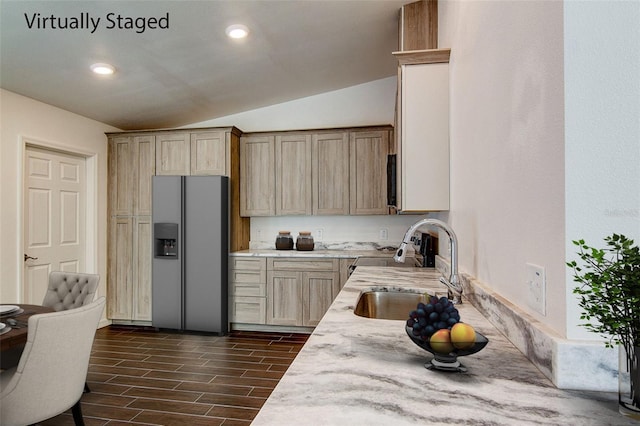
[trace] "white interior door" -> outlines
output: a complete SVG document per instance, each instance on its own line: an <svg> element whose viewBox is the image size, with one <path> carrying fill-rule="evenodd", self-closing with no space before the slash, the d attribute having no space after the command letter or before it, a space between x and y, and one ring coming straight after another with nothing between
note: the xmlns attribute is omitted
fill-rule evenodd
<svg viewBox="0 0 640 426"><path fill-rule="evenodd" d="M27 145L25 158L24 197L24 256L25 260L23 296L24 303L41 304L47 289L49 272L56 270L75 272L82 272L85 267L86 244L85 240L86 202L86 165L83 157Z"/></svg>

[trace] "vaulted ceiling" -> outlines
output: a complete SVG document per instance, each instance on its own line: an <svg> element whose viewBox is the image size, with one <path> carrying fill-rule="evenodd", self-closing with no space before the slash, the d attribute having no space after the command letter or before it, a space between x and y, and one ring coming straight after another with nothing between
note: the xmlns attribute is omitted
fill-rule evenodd
<svg viewBox="0 0 640 426"><path fill-rule="evenodd" d="M0 86L5 89L126 130L176 127L351 86L395 75L397 63L390 52L397 50L398 10L411 0L246 1L242 0L174 1L37 1L1 0L0 5ZM225 27L239 22L249 27L250 35L242 41L226 38ZM116 67L114 76L98 77L88 70L94 62L108 62ZM169 28L141 28L142 18L169 18L159 22ZM56 28L66 23L70 27L76 24L82 28ZM98 23L94 32L91 19Z"/></svg>

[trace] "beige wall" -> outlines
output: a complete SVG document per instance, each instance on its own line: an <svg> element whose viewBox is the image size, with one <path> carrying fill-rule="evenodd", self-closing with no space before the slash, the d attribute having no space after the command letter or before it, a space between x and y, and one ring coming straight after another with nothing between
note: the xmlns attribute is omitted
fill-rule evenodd
<svg viewBox="0 0 640 426"><path fill-rule="evenodd" d="M563 17L562 2L448 1L439 3L439 45L451 48L451 208L449 220L460 241L459 268L472 275L562 335L566 333L564 183ZM547 283L546 317L528 308L525 263L532 263L545 267Z"/></svg>
<svg viewBox="0 0 640 426"><path fill-rule="evenodd" d="M640 237L640 120L640 84L637 77L640 71L640 34L637 30L640 8L639 2L578 1L570 2L440 1L439 18L439 41L441 47L451 47L451 164L452 176L450 221L460 240L460 268L474 276L549 327L569 339L601 340L581 327L580 310L572 290L575 284L565 262L576 257L571 240L585 238L593 245L603 246L602 238L614 232L623 233L637 241ZM528 292L524 270L526 262L546 267L546 316L528 308Z"/></svg>
<svg viewBox="0 0 640 426"><path fill-rule="evenodd" d="M0 299L3 303L22 302L23 250L23 236L22 182L24 146L26 140L47 146L88 156L88 163L94 167L95 184L87 190L94 195L95 202L89 206L96 229L88 235L88 241L95 249L95 255L86 261L89 272L96 272L102 277L99 290L99 296L105 295L106 272L107 182L107 144L104 132L119 130L109 126L5 90L1 90L0 95L1 120L0 159L0 198L1 202L0 215L0 263Z"/></svg>

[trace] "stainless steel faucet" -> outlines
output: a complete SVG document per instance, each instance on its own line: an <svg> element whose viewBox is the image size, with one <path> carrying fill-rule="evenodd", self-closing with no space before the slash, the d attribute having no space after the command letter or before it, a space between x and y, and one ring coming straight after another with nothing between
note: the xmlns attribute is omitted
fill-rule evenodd
<svg viewBox="0 0 640 426"><path fill-rule="evenodd" d="M397 251L394 260L399 263L404 263L406 255L407 244L410 244L414 234L422 225L430 225L435 226L445 231L449 237L451 250L451 269L449 278L441 277L440 282L444 284L448 289L448 297L455 304L462 304L462 286L459 280L458 272L457 245L458 247L457 237L452 228L446 223L436 219L427 218L420 221L411 226L407 231L402 242Z"/></svg>

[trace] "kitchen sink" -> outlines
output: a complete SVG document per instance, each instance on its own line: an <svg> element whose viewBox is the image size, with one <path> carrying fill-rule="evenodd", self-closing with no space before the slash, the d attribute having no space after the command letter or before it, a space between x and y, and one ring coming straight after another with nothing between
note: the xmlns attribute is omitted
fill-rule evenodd
<svg viewBox="0 0 640 426"><path fill-rule="evenodd" d="M362 291L354 309L354 314L362 317L380 319L401 320L405 320L409 317L409 313L414 310L419 302L425 302L430 295L422 291L402 289L384 288L366 290Z"/></svg>

